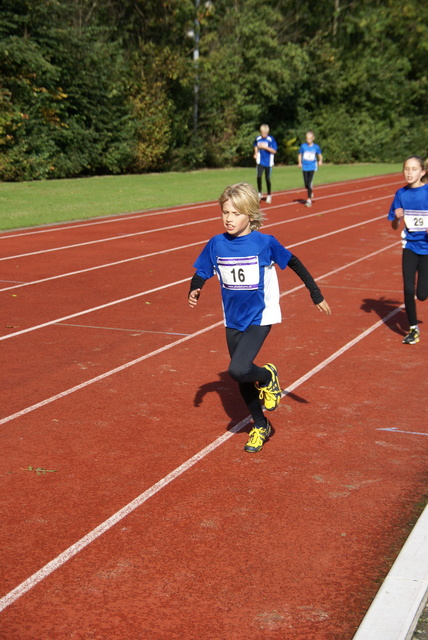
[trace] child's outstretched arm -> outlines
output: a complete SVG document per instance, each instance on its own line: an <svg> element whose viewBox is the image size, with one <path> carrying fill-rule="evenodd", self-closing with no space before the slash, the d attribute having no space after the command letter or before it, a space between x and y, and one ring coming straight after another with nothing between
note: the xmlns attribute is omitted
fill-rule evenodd
<svg viewBox="0 0 428 640"><path fill-rule="evenodd" d="M288 265L300 278L308 289L310 293L312 300L319 310L323 312L327 315L331 315L331 310L328 303L324 298L319 288L314 279L307 269L295 255L292 255L288 263Z"/></svg>
<svg viewBox="0 0 428 640"><path fill-rule="evenodd" d="M204 285L206 281L205 279L195 273L191 281L190 286L190 290L188 296L188 300L189 306L193 308L197 305L201 290Z"/></svg>

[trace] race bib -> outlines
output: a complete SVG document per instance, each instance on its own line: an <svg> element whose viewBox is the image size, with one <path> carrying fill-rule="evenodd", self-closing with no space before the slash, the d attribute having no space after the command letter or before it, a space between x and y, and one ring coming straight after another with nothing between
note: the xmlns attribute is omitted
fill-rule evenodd
<svg viewBox="0 0 428 640"><path fill-rule="evenodd" d="M258 289L259 279L259 263L258 256L249 256L247 257L217 257L217 264L221 280L224 288L236 290L254 290Z"/></svg>
<svg viewBox="0 0 428 640"><path fill-rule="evenodd" d="M428 211L416 211L406 210L404 216L404 221L406 226L409 231L424 231L428 230Z"/></svg>
<svg viewBox="0 0 428 640"><path fill-rule="evenodd" d="M312 162L316 160L316 152L312 151L304 151L303 156L303 158L305 161Z"/></svg>

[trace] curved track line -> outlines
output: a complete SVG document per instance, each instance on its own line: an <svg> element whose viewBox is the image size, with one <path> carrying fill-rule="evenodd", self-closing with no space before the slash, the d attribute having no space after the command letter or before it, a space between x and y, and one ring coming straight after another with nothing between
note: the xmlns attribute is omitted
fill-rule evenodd
<svg viewBox="0 0 428 640"><path fill-rule="evenodd" d="M252 418L248 416L229 431L225 433L156 483L71 546L7 594L0 599L0 612L6 608L81 551L157 493L241 430ZM286 395L301 385L374 331L381 326L402 309L402 305L377 322L312 369L287 388L282 395ZM198 333L202 333L221 323L217 323Z"/></svg>
<svg viewBox="0 0 428 640"><path fill-rule="evenodd" d="M224 324L222 320L207 327L167 345L118 367L93 378L51 397L4 418L0 420L0 425L4 424L57 400L67 396L90 385L113 375L145 360L161 353ZM318 277L318 280L324 279L360 262L365 260L393 247L396 243L390 245L331 271ZM291 294L305 287L305 285L301 284L281 294L280 298Z"/></svg>

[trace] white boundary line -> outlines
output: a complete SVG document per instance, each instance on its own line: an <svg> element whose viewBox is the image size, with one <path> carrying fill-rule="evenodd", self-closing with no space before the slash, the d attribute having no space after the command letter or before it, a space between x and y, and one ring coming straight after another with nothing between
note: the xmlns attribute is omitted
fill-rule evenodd
<svg viewBox="0 0 428 640"><path fill-rule="evenodd" d="M163 478L75 543L7 594L0 599L0 612L10 605L27 592L76 555L104 533L143 504L149 499L229 439L251 421L249 415L231 430L222 435ZM399 307L391 312L384 318L374 324L296 381L285 390L282 395L286 395L304 383L378 328L382 326L403 307ZM198 333L200 334L221 323L216 324Z"/></svg>

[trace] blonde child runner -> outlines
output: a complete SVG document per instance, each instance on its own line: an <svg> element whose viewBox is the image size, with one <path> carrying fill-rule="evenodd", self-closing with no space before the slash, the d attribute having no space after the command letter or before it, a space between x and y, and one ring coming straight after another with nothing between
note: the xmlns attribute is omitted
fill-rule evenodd
<svg viewBox="0 0 428 640"><path fill-rule="evenodd" d="M272 191L271 177L274 164L274 157L277 151L277 142L270 133L269 125L263 123L260 128L260 135L257 136L254 142L254 158L256 161L256 177L258 189L258 197L260 201L263 196L262 181L264 172L266 182L267 192L266 203L271 204L272 200L271 189Z"/></svg>
<svg viewBox="0 0 428 640"><path fill-rule="evenodd" d="M212 237L204 248L194 264L196 271L191 281L188 302L192 308L197 306L203 284L216 273L220 282L227 344L231 360L228 373L238 383L241 394L254 422L249 439L243 450L252 453L260 451L271 432L271 425L263 413L262 401L266 410L273 411L281 401L281 391L277 368L270 363L260 367L254 361L271 329L272 324L281 323L280 296L275 263L282 269L288 266L299 276L309 290L313 303L322 311L330 316L331 310L311 275L301 262L272 235L259 232L263 219L257 191L248 183L239 183L226 188L219 199L225 232Z"/></svg>
<svg viewBox="0 0 428 640"><path fill-rule="evenodd" d="M398 190L391 205L387 218L392 221L393 230L397 230L401 221L404 221L404 227L401 233L403 250L402 255L402 266L405 307L409 323L409 332L403 340L403 344L417 344L420 339L420 332L417 319L415 293L418 300L423 301L428 298L428 201L427 162L418 156L410 156L403 163L403 173L406 185Z"/></svg>

